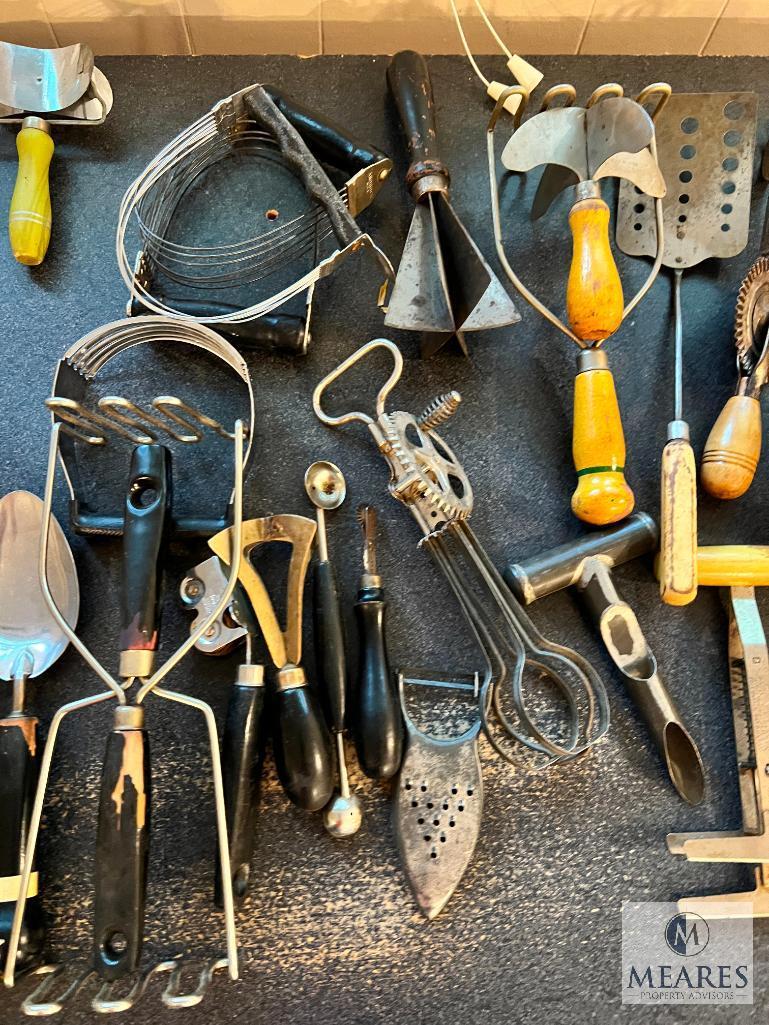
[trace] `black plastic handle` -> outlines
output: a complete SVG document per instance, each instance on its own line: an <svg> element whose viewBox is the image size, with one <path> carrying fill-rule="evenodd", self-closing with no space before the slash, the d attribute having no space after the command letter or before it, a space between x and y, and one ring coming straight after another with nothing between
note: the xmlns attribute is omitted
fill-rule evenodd
<svg viewBox="0 0 769 1025"><path fill-rule="evenodd" d="M23 870L26 855L30 816L38 778L40 753L37 732L38 719L30 716L19 715L0 720L0 965L4 967L18 890L18 878ZM30 894L26 903L16 962L16 973L21 974L36 966L42 957L45 943L45 926L41 898L37 896L38 878L36 873L31 877Z"/></svg>
<svg viewBox="0 0 769 1025"><path fill-rule="evenodd" d="M141 709L123 705L116 708L114 728L108 737L102 773L95 858L93 960L94 969L101 978L110 981L121 978L137 968L141 957L146 891L151 799L149 749L146 733L140 726L125 725L124 716L134 715L137 723L142 721Z"/></svg>
<svg viewBox="0 0 769 1025"><path fill-rule="evenodd" d="M354 719L354 733L359 764L366 775L371 779L386 780L395 775L400 767L403 753L403 724L401 711L388 663L385 638L385 604L381 587L361 588L355 608L358 623L360 648L359 657L358 683L355 694L356 708Z"/></svg>
<svg viewBox="0 0 769 1025"><path fill-rule="evenodd" d="M323 700L326 707L329 725L334 732L342 732L345 727L347 688L347 678L344 637L337 585L332 564L327 560L317 560L314 572L314 631L317 675Z"/></svg>
<svg viewBox="0 0 769 1025"><path fill-rule="evenodd" d="M260 780L265 746L264 687L236 683L231 690L222 743L222 766L233 896L237 906L247 894L254 843ZM222 885L220 863L217 856L215 878L215 902L219 908L223 906Z"/></svg>
<svg viewBox="0 0 769 1025"><path fill-rule="evenodd" d="M256 319L237 323L210 323L206 325L228 339L239 349L282 352L297 355L306 355L309 339L306 335L306 322L304 317L286 314L266 314ZM228 304L214 303L199 300L187 300L158 296L159 300L165 303L185 316L192 318L207 318L215 316L226 316L239 308ZM137 296L131 300L130 316L143 316L153 313Z"/></svg>
<svg viewBox="0 0 769 1025"><path fill-rule="evenodd" d="M124 514L120 651L156 650L158 641L160 594L162 579L162 555L169 528L172 490L171 475L171 454L164 446L154 445L137 445L133 451Z"/></svg>
<svg viewBox="0 0 769 1025"><path fill-rule="evenodd" d="M333 788L333 776L331 742L319 702L313 690L307 684L285 689L280 687L275 695L274 710L274 751L278 774L285 791L292 802L305 810L318 811L329 802Z"/></svg>
<svg viewBox="0 0 769 1025"><path fill-rule="evenodd" d="M340 124L310 109L295 99L279 91L273 85L263 85L264 89L284 116L299 133L318 159L351 175L362 169L389 158L381 151L356 139Z"/></svg>
<svg viewBox="0 0 769 1025"><path fill-rule="evenodd" d="M391 60L387 72L388 85L396 106L408 147L412 166L409 170L409 177L415 166L427 163L439 165L428 169L439 173L449 174L440 160L438 152L434 104L431 81L426 61L422 55L412 50L404 50L395 54Z"/></svg>

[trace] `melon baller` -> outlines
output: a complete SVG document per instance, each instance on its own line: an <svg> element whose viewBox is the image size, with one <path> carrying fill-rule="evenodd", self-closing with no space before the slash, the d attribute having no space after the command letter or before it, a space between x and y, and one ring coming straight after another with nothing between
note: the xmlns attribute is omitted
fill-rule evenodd
<svg viewBox="0 0 769 1025"><path fill-rule="evenodd" d="M93 980L101 984L90 1005L98 1012L126 1011L135 1005L156 973L171 972L162 1000L168 1007L188 1007L200 1002L215 972L226 968L231 978L238 978L238 955L228 849L228 836L217 727L212 709L205 701L159 686L227 607L236 584L238 566L234 565L218 603L160 667L154 667L158 628L158 602L163 542L168 532L182 537L205 536L223 522L231 522L234 536L241 533L243 476L250 459L253 394L248 369L239 354L216 333L200 325L149 317L112 323L93 331L68 350L58 365L52 398L46 402L53 415L44 503L44 524L39 565L41 586L52 616L104 686L100 691L65 704L54 714L44 749L29 831L28 848L9 944L4 984L13 986L15 957L57 734L64 718L72 713L113 698L116 703L103 766L94 879L93 961L70 982L62 981L62 994L52 999L48 994L66 966L45 965L38 970L44 981L22 1004L23 1012L36 1016L57 1013ZM181 993L182 959L172 958L140 970L151 807L148 743L144 725L145 701L150 695L194 708L204 716L212 766L219 857L222 877L226 955L206 959L195 990ZM69 486L72 526L82 534L123 534L122 627L120 669L115 677L73 632L52 597L46 569L54 485L59 461ZM149 341L174 350L182 344L203 350L223 361L240 383L245 417L236 419L231 431L193 405L172 396L160 396L145 408L121 396L106 396L92 409L91 383L115 355ZM159 442L161 435L185 450L216 434L225 437L233 452L233 480L223 515L174 516L170 496L170 450ZM79 462L76 441L92 450L116 439L133 443L130 480L122 515L91 508L82 489L89 461Z"/></svg>

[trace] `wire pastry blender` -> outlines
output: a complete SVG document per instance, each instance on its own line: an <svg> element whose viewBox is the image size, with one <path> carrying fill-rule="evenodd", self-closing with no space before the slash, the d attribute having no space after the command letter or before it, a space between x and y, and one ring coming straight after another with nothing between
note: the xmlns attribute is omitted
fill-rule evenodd
<svg viewBox="0 0 769 1025"><path fill-rule="evenodd" d="M13 986L15 957L55 743L61 723L69 714L113 698L116 702L113 727L108 737L101 784L95 870L93 961L55 1000L45 999L59 970L49 964L39 970L46 976L40 988L23 1002L23 1011L33 1015L55 1014L95 977L103 982L91 1005L98 1011L125 1011L135 1004L156 971L172 972L163 999L167 1007L189 1006L200 1001L215 971L226 967L232 979L238 976L237 947L217 725L211 708L205 701L159 686L229 604L238 577L235 564L218 602L160 667L155 669L162 548L167 533L175 527L182 536L196 536L216 528L223 517L172 517L170 453L157 439L163 434L183 447L196 444L212 434L224 436L233 447L233 485L226 510L236 539L241 535L243 474L250 457L253 394L247 367L237 352L214 332L204 326L150 317L107 324L86 336L68 350L57 368L53 396L46 403L53 413L39 570L42 589L53 617L104 686L102 691L62 705L53 717L43 754L29 833L28 850L9 945L4 983ZM150 816L149 754L144 726L144 702L151 695L199 710L205 719L212 763L219 856L222 874L226 955L207 962L194 992L181 994L181 964L174 958L137 973L141 955ZM119 680L94 655L68 625L52 597L46 572L50 520L56 469L60 460L70 491L73 528L84 534L123 533L122 629ZM245 391L248 422L236 419L232 432L193 406L171 396L160 396L149 409L118 396L106 396L93 411L84 404L88 385L114 356L147 341L178 347L182 342L217 356L235 373ZM94 511L81 498L81 470L73 446L76 439L92 447L104 446L114 436L134 444L124 517ZM131 976L129 993L116 997L112 984Z"/></svg>
<svg viewBox="0 0 769 1025"><path fill-rule="evenodd" d="M334 427L359 421L367 426L390 469L389 494L407 506L423 533L420 545L428 550L447 580L484 655L485 666L479 700L479 714L488 739L501 756L511 763L542 768L577 756L586 751L605 734L609 724L609 706L603 685L592 665L577 652L544 639L508 589L467 522L473 510L473 490L462 465L435 429L453 415L462 399L456 391L433 400L419 417L403 411L385 412L385 401L402 374L403 358L394 342L377 338L360 347L319 383L313 392L313 408L320 421ZM366 355L383 348L393 357L394 369L377 394L374 417L358 410L332 417L321 405L326 390ZM542 680L547 680L566 706L555 724L552 706L545 715L532 711L529 688L543 699ZM495 718L499 729L491 728Z"/></svg>
<svg viewBox="0 0 769 1025"><path fill-rule="evenodd" d="M117 257L121 274L131 296L128 307L178 318L190 318L242 336L245 325L268 314L298 294L307 293L308 308L315 283L333 271L351 253L370 248L389 282L395 276L389 260L369 236L360 230L354 218L372 202L393 167L386 155L351 138L346 132L268 86L254 84L222 100L170 142L130 185L121 202L117 230ZM244 239L213 244L188 244L175 237L174 222L179 210L200 180L213 166L231 156L261 161L263 169L276 165L302 185L305 199L300 210L283 217L273 196L267 204L265 231ZM216 291L249 284L251 297L260 282L262 297L240 308L215 302ZM155 280L159 277L186 290L186 298L178 299L162 295ZM318 160L342 170L348 177L342 188L337 190ZM141 247L136 261L129 251L128 232L131 221L137 224ZM252 201L243 218L244 223L254 223ZM323 256L321 249L328 241L337 248ZM273 327L272 333L291 333L290 327ZM385 301L386 283L380 291L380 305ZM258 333L264 329L258 322L251 327Z"/></svg>
<svg viewBox="0 0 769 1025"><path fill-rule="evenodd" d="M624 477L625 443L613 378L602 346L647 293L661 266L663 243L661 198L666 188L657 164L653 122L671 93L670 86L660 82L645 88L635 101L624 96L622 86L610 82L593 91L584 108L573 106L577 93L572 85L556 85L545 94L540 111L522 124L529 94L523 86L514 86L499 95L487 129L487 153L493 227L498 256L507 276L524 299L579 347L574 395L573 453L578 483L571 502L573 513L583 521L602 526L622 519L633 510L634 496ZM510 265L503 241L494 134L496 124L507 103L516 95L522 98L514 117L514 130L501 155L506 170L523 173L545 164L531 214L538 218L563 189L575 186L575 201L568 216L574 245L566 295L568 326L526 287ZM626 178L647 195L654 197L658 232L658 254L644 284L630 301L624 304L622 286L609 243L609 208L601 197L599 181L607 177ZM643 106L654 97L658 98L651 116Z"/></svg>

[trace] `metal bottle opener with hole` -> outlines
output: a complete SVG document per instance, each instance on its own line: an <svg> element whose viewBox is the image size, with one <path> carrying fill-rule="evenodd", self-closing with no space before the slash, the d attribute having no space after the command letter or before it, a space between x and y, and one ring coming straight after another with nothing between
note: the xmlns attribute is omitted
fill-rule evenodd
<svg viewBox="0 0 769 1025"><path fill-rule="evenodd" d="M467 691L477 699L480 687L479 674L462 679L433 673L426 675L401 671L398 675L398 690L407 733L406 751L394 799L395 828L404 869L420 911L429 920L435 918L446 905L461 880L474 852L481 825L483 801L483 784L481 766L477 748L481 725L480 719L458 737L430 736L418 729L408 712L404 692L408 684Z"/></svg>

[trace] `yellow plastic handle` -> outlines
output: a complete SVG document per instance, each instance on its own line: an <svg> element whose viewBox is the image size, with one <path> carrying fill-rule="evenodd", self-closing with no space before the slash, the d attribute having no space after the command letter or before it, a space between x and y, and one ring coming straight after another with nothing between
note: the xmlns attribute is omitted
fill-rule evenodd
<svg viewBox="0 0 769 1025"><path fill-rule="evenodd" d="M734 499L744 494L752 482L760 455L762 429L760 404L758 400L746 395L736 395L728 400L709 434L702 457L701 478L703 486L712 496L722 499Z"/></svg>
<svg viewBox="0 0 769 1025"><path fill-rule="evenodd" d="M572 329L578 338L587 341L602 341L614 333L621 324L624 305L622 286L609 241L609 208L602 199L597 197L578 200L571 209L569 219L573 242L572 260L567 285L567 316Z"/></svg>
<svg viewBox="0 0 769 1025"><path fill-rule="evenodd" d="M659 578L661 599L669 605L682 606L692 601L697 594L697 519L696 468L693 450L688 440L678 438L668 441L663 451L661 466L661 498Z"/></svg>
<svg viewBox="0 0 769 1025"><path fill-rule="evenodd" d="M45 257L51 235L51 207L48 174L54 148L53 140L45 128L23 125L17 137L17 150L19 158L18 173L10 207L9 222L9 235L13 255L19 263L31 266L39 265Z"/></svg>
<svg viewBox="0 0 769 1025"><path fill-rule="evenodd" d="M699 547L697 554L697 572L700 586L748 586L761 587L769 585L769 546L744 546L733 545L725 546Z"/></svg>
<svg viewBox="0 0 769 1025"><path fill-rule="evenodd" d="M573 456L578 478L577 487L572 497L571 506L575 515L585 522L596 525L607 525L621 520L633 510L634 496L624 477L625 449L624 437L613 377L603 352L587 349L580 354L574 392Z"/></svg>

